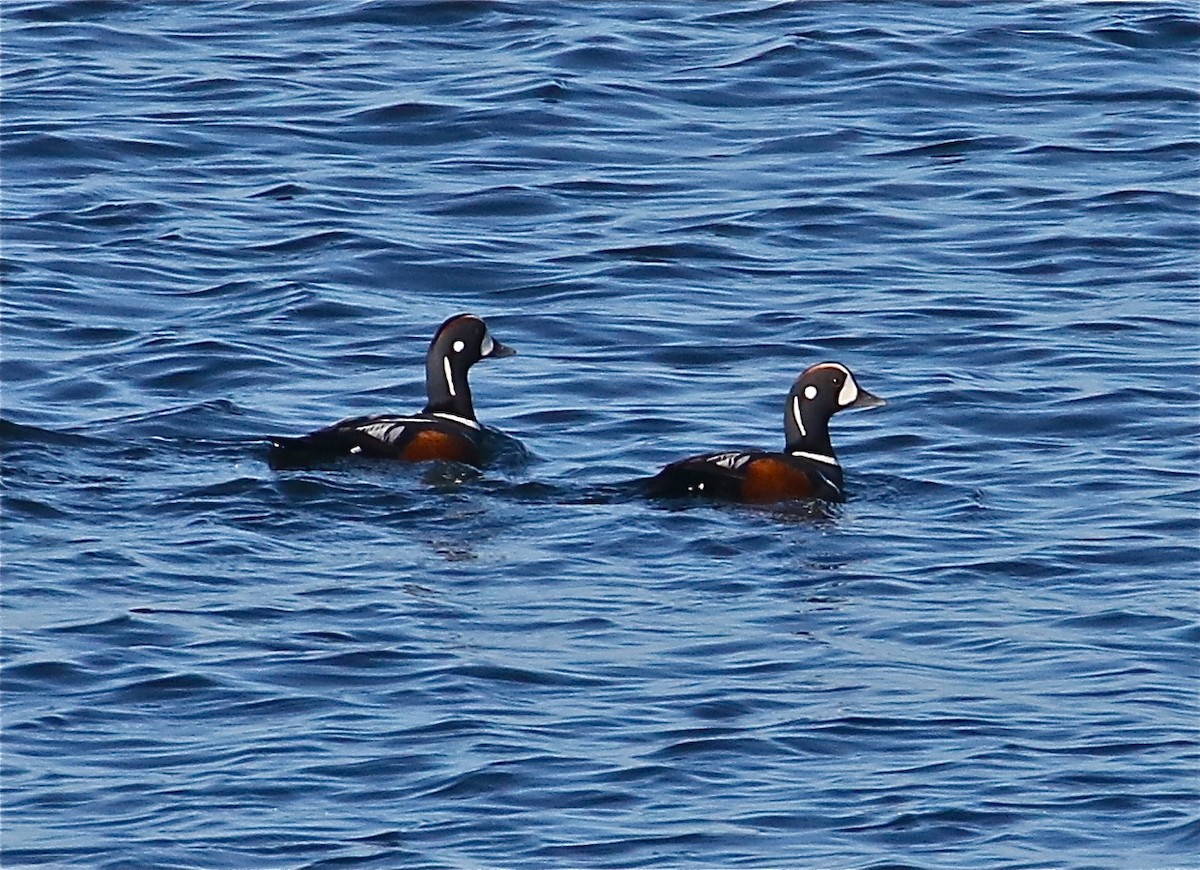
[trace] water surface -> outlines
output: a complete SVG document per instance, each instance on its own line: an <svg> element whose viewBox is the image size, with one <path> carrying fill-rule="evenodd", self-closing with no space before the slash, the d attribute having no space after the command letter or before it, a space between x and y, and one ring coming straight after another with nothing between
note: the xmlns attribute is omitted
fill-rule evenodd
<svg viewBox="0 0 1200 870"><path fill-rule="evenodd" d="M6 867L1113 867L1189 866L1200 848L1196 567L1200 546L1197 188L1200 18L1189 3L586 4L435 2L142 4L115 0L3 3L3 411L3 862ZM423 402L423 352L437 324L460 309L478 312L519 356L478 366L471 381L481 419L511 440L491 468L357 466L272 472L263 441L362 413L417 410ZM762 508L647 502L616 487L685 455L724 447L781 445L783 400L798 371L825 358L844 362L889 405L833 422L850 494L845 505Z"/></svg>

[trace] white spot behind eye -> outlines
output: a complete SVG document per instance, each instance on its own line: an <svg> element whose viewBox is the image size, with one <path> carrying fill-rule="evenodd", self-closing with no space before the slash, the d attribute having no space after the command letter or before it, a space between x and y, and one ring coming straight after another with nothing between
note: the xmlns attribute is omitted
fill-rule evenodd
<svg viewBox="0 0 1200 870"><path fill-rule="evenodd" d="M816 386L810 384L804 388L804 395L806 399L812 400L817 396L818 392Z"/></svg>
<svg viewBox="0 0 1200 870"><path fill-rule="evenodd" d="M453 350L456 352L462 352L465 347L465 343L461 340L456 340L453 344Z"/></svg>
<svg viewBox="0 0 1200 870"><path fill-rule="evenodd" d="M849 405L855 401L858 397L859 391L852 376L847 373L846 381L843 385L839 393L838 400L840 406L844 407Z"/></svg>

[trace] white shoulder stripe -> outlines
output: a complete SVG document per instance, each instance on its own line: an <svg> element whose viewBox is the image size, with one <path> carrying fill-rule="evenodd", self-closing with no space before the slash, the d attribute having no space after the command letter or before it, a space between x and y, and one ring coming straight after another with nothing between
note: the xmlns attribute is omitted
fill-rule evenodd
<svg viewBox="0 0 1200 870"><path fill-rule="evenodd" d="M821 478L826 483L837 493L840 495L844 494L842 488L833 481L818 471L817 476Z"/></svg>

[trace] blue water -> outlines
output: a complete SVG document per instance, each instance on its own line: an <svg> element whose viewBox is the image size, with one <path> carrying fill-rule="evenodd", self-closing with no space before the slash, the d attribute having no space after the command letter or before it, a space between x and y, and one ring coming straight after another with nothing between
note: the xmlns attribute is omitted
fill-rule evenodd
<svg viewBox="0 0 1200 870"><path fill-rule="evenodd" d="M3 777L0 860L6 868L1182 867L1200 855L1200 244L1200 13L1193 3L594 3L4 0L2 118ZM477 366L472 380L479 417L512 441L489 469L371 465L272 472L264 440L365 412L412 412L423 404L423 352L437 324L460 309L479 313L519 356ZM849 495L844 506L672 504L619 495L615 485L706 449L782 445L783 398L800 369L839 359L889 405L833 421Z"/></svg>

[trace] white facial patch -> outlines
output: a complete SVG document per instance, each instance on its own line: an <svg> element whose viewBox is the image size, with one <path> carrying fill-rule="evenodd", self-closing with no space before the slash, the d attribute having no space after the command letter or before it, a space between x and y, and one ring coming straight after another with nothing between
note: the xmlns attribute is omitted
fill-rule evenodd
<svg viewBox="0 0 1200 870"><path fill-rule="evenodd" d="M799 397L793 397L792 408L792 415L801 435L806 437L807 433L803 423L800 404ZM809 389L814 389L815 396L815 389L810 386Z"/></svg>
<svg viewBox="0 0 1200 870"><path fill-rule="evenodd" d="M465 349L465 343L461 340L456 340L453 344L453 351L460 353Z"/></svg>
<svg viewBox="0 0 1200 870"><path fill-rule="evenodd" d="M449 357L443 357L443 367L449 393L454 398L456 394Z"/></svg>
<svg viewBox="0 0 1200 870"><path fill-rule="evenodd" d="M817 386L809 384L811 385L806 386L804 390L804 395L806 399L811 400L815 399L818 393Z"/></svg>
<svg viewBox="0 0 1200 870"><path fill-rule="evenodd" d="M846 375L846 380L841 389L838 396L838 402L841 407L845 407L856 401L859 395L859 391L852 376L847 370Z"/></svg>
<svg viewBox="0 0 1200 870"><path fill-rule="evenodd" d="M485 333L481 346L481 356L486 357L492 353L494 349L494 342L490 335L490 334Z"/></svg>

